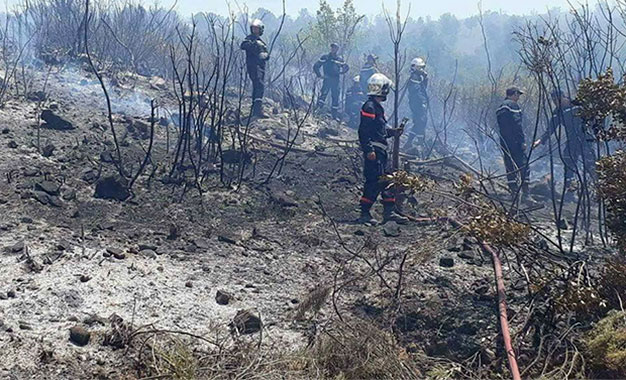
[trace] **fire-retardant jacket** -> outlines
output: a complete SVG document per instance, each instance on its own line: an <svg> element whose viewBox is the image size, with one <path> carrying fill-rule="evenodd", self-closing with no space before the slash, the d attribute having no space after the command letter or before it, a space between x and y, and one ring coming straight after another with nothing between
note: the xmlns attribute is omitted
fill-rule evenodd
<svg viewBox="0 0 626 380"><path fill-rule="evenodd" d="M361 109L361 119L358 133L361 148L365 154L378 150L381 151L386 151L387 147L387 139L394 136L393 135L392 131L387 128L387 121L385 117L384 108L376 101L371 96L364 104Z"/></svg>
<svg viewBox="0 0 626 380"><path fill-rule="evenodd" d="M313 68L316 75L320 77L322 76L329 78L334 78L338 79L340 75L344 74L349 70L349 66L345 62L342 56L337 55L333 55L329 53L322 56L320 58L314 65ZM323 69L323 75L320 71L320 69Z"/></svg>
<svg viewBox="0 0 626 380"><path fill-rule="evenodd" d="M523 117L521 108L517 103L507 98L496 111L497 121L501 138L506 146L511 149L523 148L526 143L523 128Z"/></svg>
<svg viewBox="0 0 626 380"><path fill-rule="evenodd" d="M247 66L249 71L257 67L265 68L266 62L269 58L268 49L266 44L260 37L253 34L250 34L243 40L240 47L246 52L246 60Z"/></svg>

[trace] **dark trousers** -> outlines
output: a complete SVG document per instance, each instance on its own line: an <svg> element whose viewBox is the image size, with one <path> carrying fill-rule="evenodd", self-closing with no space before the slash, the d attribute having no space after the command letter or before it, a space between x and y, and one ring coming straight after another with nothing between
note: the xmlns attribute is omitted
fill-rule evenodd
<svg viewBox="0 0 626 380"><path fill-rule="evenodd" d="M262 110L262 105L265 87L264 81L265 79L265 67L257 65L251 65L247 67L248 71L248 74L252 82L252 89L253 111L256 114Z"/></svg>
<svg viewBox="0 0 626 380"><path fill-rule="evenodd" d="M427 106L424 104L417 105L411 106L411 110L413 118L413 123L412 127L409 131L409 140L412 141L417 137L419 141L425 139L425 134L427 123L428 118L427 111Z"/></svg>
<svg viewBox="0 0 626 380"><path fill-rule="evenodd" d="M564 150L562 159L564 164L565 169L564 177L565 187L569 188L573 180L578 178L576 174L578 173L581 177L586 173L593 182L596 178L596 159L592 144L581 142L583 143L576 143L568 144Z"/></svg>
<svg viewBox="0 0 626 380"><path fill-rule="evenodd" d="M382 203L393 204L395 203L395 192L393 188L389 188L389 182L381 179L382 176L390 173L388 166L388 153L382 150L376 149L376 153L377 157L375 161L368 160L365 154L364 157L364 173L365 181L363 195L360 201L361 205L368 208L372 206L376 201L378 196L382 194Z"/></svg>
<svg viewBox="0 0 626 380"><path fill-rule="evenodd" d="M332 77L326 77L324 79L317 105L318 108L323 108L324 106L329 92L331 93L332 105L332 111L334 115L338 114L339 110L340 86L340 79Z"/></svg>
<svg viewBox="0 0 626 380"><path fill-rule="evenodd" d="M528 191L530 173L528 167L528 158L523 148L520 144L508 144L505 140L501 140L501 146L503 153L505 166L507 174L507 180L509 188L512 193L517 193L521 185L522 193L527 193Z"/></svg>

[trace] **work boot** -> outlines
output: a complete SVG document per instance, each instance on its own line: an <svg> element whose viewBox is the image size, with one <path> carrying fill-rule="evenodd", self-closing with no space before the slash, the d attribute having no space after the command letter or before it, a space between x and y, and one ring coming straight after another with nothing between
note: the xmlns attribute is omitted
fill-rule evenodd
<svg viewBox="0 0 626 380"><path fill-rule="evenodd" d="M369 206L361 205L361 213L357 223L375 226L379 223L378 222L372 215L370 211L371 210L371 206Z"/></svg>
<svg viewBox="0 0 626 380"><path fill-rule="evenodd" d="M409 219L399 214L395 210L395 204L387 203L384 204L383 219L383 224L389 222L394 222L401 225L408 224Z"/></svg>

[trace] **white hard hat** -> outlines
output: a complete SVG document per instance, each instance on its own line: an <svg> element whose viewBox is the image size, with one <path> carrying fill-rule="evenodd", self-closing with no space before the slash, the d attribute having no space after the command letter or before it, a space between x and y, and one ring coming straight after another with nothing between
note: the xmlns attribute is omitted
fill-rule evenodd
<svg viewBox="0 0 626 380"><path fill-rule="evenodd" d="M254 19L250 24L250 28L257 27L260 29L261 33L262 35L265 27L263 22L259 19Z"/></svg>
<svg viewBox="0 0 626 380"><path fill-rule="evenodd" d="M424 59L419 57L414 59L413 59L411 63L411 67L422 68L426 67L426 63Z"/></svg>
<svg viewBox="0 0 626 380"><path fill-rule="evenodd" d="M393 86L393 82L387 77L383 74L379 73L375 73L377 74L372 75L368 81L368 96L379 96L384 97L388 95Z"/></svg>
<svg viewBox="0 0 626 380"><path fill-rule="evenodd" d="M355 75L357 76L353 77L353 82L358 83L360 83L360 75Z"/></svg>

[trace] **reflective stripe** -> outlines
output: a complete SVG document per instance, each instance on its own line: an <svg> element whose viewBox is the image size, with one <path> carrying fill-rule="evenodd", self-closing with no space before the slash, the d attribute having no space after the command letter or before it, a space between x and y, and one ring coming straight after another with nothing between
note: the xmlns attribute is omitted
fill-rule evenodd
<svg viewBox="0 0 626 380"><path fill-rule="evenodd" d="M256 98L258 99L254 99L253 102L262 102L263 100L263 98Z"/></svg>
<svg viewBox="0 0 626 380"><path fill-rule="evenodd" d="M338 109L341 107L339 106L332 106L333 109Z"/></svg>
<svg viewBox="0 0 626 380"><path fill-rule="evenodd" d="M375 202L365 197L361 197L360 202L366 204L374 204Z"/></svg>
<svg viewBox="0 0 626 380"><path fill-rule="evenodd" d="M511 108L505 105L501 107L495 112L497 113L504 110L507 110L514 113L521 113L522 111L521 109L517 110Z"/></svg>
<svg viewBox="0 0 626 380"><path fill-rule="evenodd" d="M374 114L368 113L362 110L361 111L361 115L368 118L375 119L376 117L376 115Z"/></svg>
<svg viewBox="0 0 626 380"><path fill-rule="evenodd" d="M370 142L370 144L371 146L379 148L383 150L385 150L389 147L386 144L378 142Z"/></svg>
<svg viewBox="0 0 626 380"><path fill-rule="evenodd" d="M394 198L386 198L388 199L383 199L383 202L386 203L395 203L396 201L396 199Z"/></svg>

